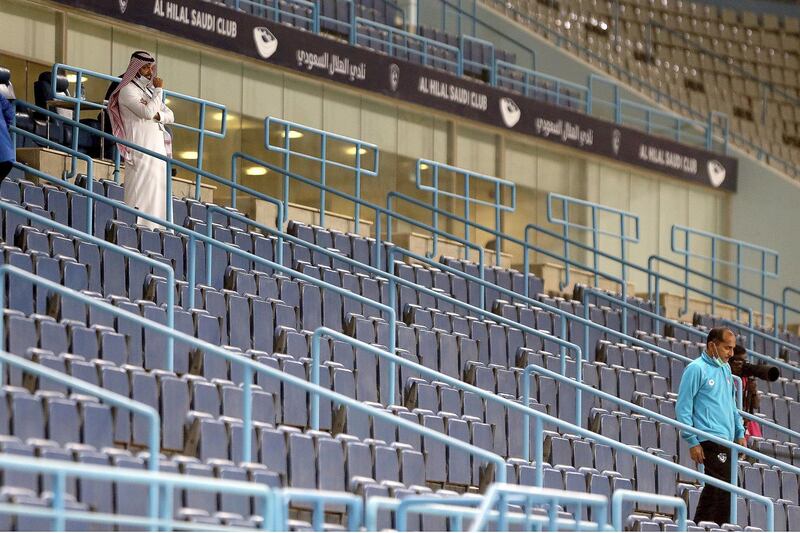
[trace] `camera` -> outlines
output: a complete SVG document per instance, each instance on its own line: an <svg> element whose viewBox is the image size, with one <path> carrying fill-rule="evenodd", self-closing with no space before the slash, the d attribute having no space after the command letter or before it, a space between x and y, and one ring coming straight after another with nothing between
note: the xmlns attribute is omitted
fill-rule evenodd
<svg viewBox="0 0 800 533"><path fill-rule="evenodd" d="M780 372L778 368L774 366L765 364L753 364L745 362L742 367L742 371L741 373L742 377L762 379L768 381L775 381L780 377Z"/></svg>

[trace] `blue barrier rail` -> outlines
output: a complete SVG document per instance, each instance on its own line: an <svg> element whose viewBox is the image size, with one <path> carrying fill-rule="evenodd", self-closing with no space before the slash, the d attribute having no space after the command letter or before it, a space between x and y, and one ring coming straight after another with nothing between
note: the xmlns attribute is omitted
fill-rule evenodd
<svg viewBox="0 0 800 533"><path fill-rule="evenodd" d="M610 112L615 123L622 125L627 125L641 131L659 136L672 138L677 142L685 142L687 138L686 128L701 130L701 134L688 134L689 140L694 139L694 143L708 150L713 150L713 124L711 115L704 121L689 118L628 99L622 97L620 84L603 76L592 73L588 78L587 110L589 114ZM611 88L611 100L602 98L596 86L599 82Z"/></svg>
<svg viewBox="0 0 800 533"><path fill-rule="evenodd" d="M759 275L761 295L761 309L762 321L765 314L766 282L767 278L777 278L779 274L779 262L780 256L777 251L740 240L679 225L673 225L671 231L671 249L674 253L684 256L686 271L686 281L688 285L688 273L690 259L694 258L710 264L711 292L715 294L715 283L719 266L728 266L735 270L736 303L741 304L742 272L750 272ZM760 266L749 266L743 255L749 252L753 252L759 256ZM692 245L698 242L710 247L710 254L695 251ZM734 259L726 259L722 247L732 247ZM712 299L711 305L712 315L715 310L715 303ZM685 293L685 300L688 305L688 293ZM777 315L773 318L777 322Z"/></svg>
<svg viewBox="0 0 800 533"><path fill-rule="evenodd" d="M285 384L302 389L318 402L321 397L388 423L442 443L442 444L479 457L497 466L502 465L495 473L495 480L501 482L506 481L505 461L500 456L407 420L349 397L326 389L316 384L253 360L246 356L229 351L192 336L170 328L119 308L111 304L65 287L10 265L0 265L0 309L4 307L4 281L6 276L13 276L69 297L86 305L100 309L162 335L169 336L230 363L232 367L238 366L242 369L243 405L243 417L242 456L245 462L252 461L253 422L252 417L252 389L254 376L258 374L281 381ZM315 332L317 361L319 357L319 337L323 331L349 338L326 328L318 328ZM0 341L5 338L5 322L0 320ZM368 351L379 350L362 342ZM301 499L299 495L292 495L293 500Z"/></svg>
<svg viewBox="0 0 800 533"><path fill-rule="evenodd" d="M666 323L673 327L697 336L705 337L708 333L694 327L675 320L667 319L657 314L638 307L603 291L594 289L584 286L582 302L584 305L584 309L588 309L589 297L591 296L597 299L601 299L606 301L613 306L626 307L652 319L655 321ZM755 358L768 362L773 365L789 371L793 373L800 373L800 367L794 366L765 354L761 354L751 349L747 351ZM737 327L743 328L746 326L736 323ZM690 360L685 358L687 362Z"/></svg>
<svg viewBox="0 0 800 533"><path fill-rule="evenodd" d="M176 122L170 126L198 134L197 149L198 168L202 168L205 141L206 137L217 138L224 138L227 130L227 110L225 106L211 101L194 97L172 91L164 90L165 97L173 98L199 106L199 121L197 126L193 126ZM66 94L57 92L55 82L51 83L50 99L74 104L74 117L79 121L82 108L105 110L108 102L93 102L86 99L83 86L83 76L110 82L119 82L121 78L86 69L56 62L51 69L51 80L57 79L57 75L63 72L71 72L76 76L75 89L75 96L67 96ZM215 110L221 114L219 131L206 128L206 121L208 109ZM72 149L77 151L79 139L77 126L73 126ZM70 176L76 176L76 161L73 155Z"/></svg>
<svg viewBox="0 0 800 533"><path fill-rule="evenodd" d="M673 506L677 513L676 521L677 531L686 531L686 525L687 515L686 502L680 498L633 491L623 489L615 491L612 495L611 507L612 513L611 527L613 531L623 531L625 526L623 522L623 504L626 502L633 502L651 504L662 506Z"/></svg>
<svg viewBox="0 0 800 533"><path fill-rule="evenodd" d="M480 19L477 15L477 6L474 1L469 12L463 6L464 0L438 0L442 8L441 15L441 31L447 31L447 11L451 10L458 14L456 21L456 30L455 34L459 36L467 34L462 27L462 16L466 16L471 26L471 37L477 37L478 32L478 28L495 36L504 43L508 43L521 50L530 56L530 68L536 70L536 52L528 45L512 37L506 32L498 30L491 25ZM420 11L418 8L416 12L417 18L415 27L420 28ZM493 47L495 43L491 43Z"/></svg>
<svg viewBox="0 0 800 533"><path fill-rule="evenodd" d="M545 376L561 383L567 384L599 398L613 403L654 420L671 426L683 433L690 433L704 440L713 442L731 449L732 453L743 453L763 462L799 474L800 468L746 447L719 437L627 401L621 399L616 396L575 381L567 377L534 364L529 364L524 368L525 388L523 395L523 401L527 403L530 399L529 383L531 374L537 374ZM767 509L767 531L774 531L774 504L770 498L762 495L758 495L737 486L738 468L738 461L730 461L730 472L731 485L735 490L726 486L725 490L731 493L731 516L730 523L737 524L736 496L739 495L751 498L765 505ZM663 459L657 458L662 460L661 466L672 465L681 467L675 470L684 474L692 470ZM702 473L702 479L696 471L693 476L709 484L710 477ZM529 429L529 419L526 415L525 427Z"/></svg>
<svg viewBox="0 0 800 533"><path fill-rule="evenodd" d="M773 530L774 514L773 503L768 497L762 496L648 453L643 450L626 445L604 436L531 408L528 403L518 403L428 368L376 347L325 327L316 330L312 338L312 359L316 374L312 372L312 383L318 383L318 368L320 356L320 343L323 336L351 344L356 348L366 350L383 359L392 361L413 371L462 390L471 392L481 397L522 413L526 420L523 430L530 431L529 417L534 417L534 437L523 438L523 442L534 442L535 487L543 487L543 424L547 423L559 427L564 432L592 439L597 442L677 472L731 492L751 498L764 504L767 508L767 519L769 530ZM530 375L531 370L541 371L547 375L574 385L582 390L587 390L595 394L607 394L535 365L528 365L526 369ZM789 465L756 452L758 458L763 458L773 464L785 465L789 470L800 472L800 468ZM723 440L686 425L685 429L710 440ZM655 418L663 416L630 403L633 408L645 411L647 415ZM748 453L748 449L731 442L732 448ZM611 400L625 405L628 403L608 394ZM664 417L668 424L684 427L673 421ZM320 399L312 394L312 404ZM529 376L524 379L529 383Z"/></svg>
<svg viewBox="0 0 800 533"><path fill-rule="evenodd" d="M433 206L439 208L440 196L450 197L457 201L463 201L465 219L471 219L471 204L488 207L494 210L496 231L500 232L502 212L513 212L516 208L516 184L511 181L474 172L461 168L426 159L419 159L416 164L416 185L419 190L430 192L433 198ZM442 171L461 179L464 183L463 193L446 191L440 187L440 175ZM471 197L471 189L475 184L488 183L494 187L494 202ZM495 245L495 264L500 265L501 242L499 238ZM438 248L438 233L433 235L433 247L430 257L436 257ZM432 226L438 230L439 224L439 218L436 213L432 212ZM423 179L423 174L430 169L431 185L426 184ZM503 199L505 190L510 195L509 204L503 203ZM471 242L469 228L465 227L465 241ZM392 217L390 213L387 228L392 228Z"/></svg>
<svg viewBox="0 0 800 533"><path fill-rule="evenodd" d="M390 56L415 62L431 67L454 73L460 76L463 75L464 61L462 48L451 45L388 25L379 23L365 18L356 17L356 44L363 45L370 48L386 52Z"/></svg>
<svg viewBox="0 0 800 533"><path fill-rule="evenodd" d="M607 522L607 515L608 497L599 494L583 493L496 483L488 488L475 520L471 526L470 531L474 532L481 531L487 527L491 511L497 506L496 530L503 531L508 530L507 508L508 504L515 503L529 509L533 505L545 506L548 512L547 531L558 531L558 506L564 504L578 505L578 515L575 520L579 525L582 521L581 516L584 506L591 511L596 525L595 531L603 531Z"/></svg>
<svg viewBox="0 0 800 533"><path fill-rule="evenodd" d="M787 288L784 292L784 297L782 302L770 299L732 283L713 278L708 274L694 270L683 265L659 256L651 256L648 262L650 266L646 268L631 262L624 258L610 253L598 247L588 245L534 224L530 224L526 227L525 236L526 242L529 238L529 232L534 231L559 240L569 245L574 246L618 263L627 279L627 268L646 274L648 279L648 286L647 291L648 297L658 299L658 295L653 287L653 279L661 279L689 291L707 297L711 300L737 307L737 303L720 297L707 291L699 291L694 288L686 281L682 281L656 272L653 267L653 263L660 262L676 268L705 280L712 281L717 285L724 288L737 290L743 295L755 298L764 298L765 303L772 304L776 318L774 322L776 339L778 334L778 324L777 317L779 308L783 310L784 322L787 311L800 314L800 309L791 307L786 303L788 294L795 289ZM746 307L738 306L739 311L748 312L748 316L752 316L752 310ZM593 273L595 271L589 266L580 266ZM603 271L597 272L603 277Z"/></svg>
<svg viewBox="0 0 800 533"><path fill-rule="evenodd" d="M379 149L377 145L353 138L335 134L300 124L268 116L264 121L265 146L267 150L281 154L283 158L283 167L284 172L283 189L284 217L288 216L290 178L289 174L291 157L297 157L320 164L320 205L319 224L324 225L326 206L325 198L328 190L326 180L328 166L353 172L355 180L354 189L354 197L361 198L361 175L377 176L379 168ZM303 135L307 133L319 136L319 156L311 155L302 151L294 150L291 145L293 133ZM355 162L351 165L333 160L328 157L331 142L343 143L349 146L348 150L352 150ZM359 233L360 215L360 206L357 202L354 208L355 232ZM271 142L272 131L280 131L283 138L283 144L278 146ZM364 166L364 156L372 151L372 168ZM235 207L235 193L232 193L232 206Z"/></svg>
<svg viewBox="0 0 800 533"><path fill-rule="evenodd" d="M571 229L591 234L592 241L594 285L599 285L599 251L600 247L599 236L606 236L619 241L620 257L623 262L621 273L621 279L627 281L627 273L624 263L626 259L626 244L630 242L635 244L639 242L640 236L639 216L630 212L579 199L551 192L547 196L547 219L550 223L562 226L563 238L563 254L566 259L570 258L569 233ZM570 209L573 205L579 209L588 209L589 213L588 219L589 223L576 222L570 219ZM600 217L607 214L616 218L614 225L618 227L618 231L602 229ZM565 261L565 281L560 284L562 289L570 285L570 270ZM555 207L556 203L561 205L561 218L556 214ZM628 226L633 223L633 235L629 235Z"/></svg>
<svg viewBox="0 0 800 533"><path fill-rule="evenodd" d="M459 47L461 51L459 70L458 72L460 76L469 75L483 77L484 72L488 73L488 81L491 86L497 86L497 71L496 64L497 60L495 46L492 42L462 33L459 33ZM486 60L487 62L468 59L465 51L472 48L474 44L482 47L489 52L489 56Z"/></svg>
<svg viewBox="0 0 800 533"><path fill-rule="evenodd" d="M148 432L148 469L150 474L158 471L159 465L160 439L160 418L158 412L150 406L133 400L84 381L67 375L16 355L0 350L0 376L4 375L4 365L20 369L26 373L38 376L66 386L73 390L94 396L115 407L143 417L147 420ZM8 275L15 274L19 270L3 264L0 268L0 311L5 309L5 295ZM154 520L158 515L158 491L156 485L151 485L149 493L148 506L150 517ZM57 479L54 502L63 506L64 486L64 476L58 476ZM5 346L5 320L0 320L0 347Z"/></svg>
<svg viewBox="0 0 800 533"><path fill-rule="evenodd" d="M273 490L268 485L223 479L215 479L211 482L203 477L168 473L151 470L144 471L127 468L111 468L104 466L41 458L32 458L0 453L0 468L4 471L16 471L37 473L54 478L52 508L35 507L22 504L1 504L0 511L5 515L24 515L52 518L52 531L66 531L68 520L93 524L103 524L110 530L112 525L131 526L139 530L166 531L186 529L202 531L239 530L218 525L212 526L195 522L178 521L173 518L173 490L178 488L225 494L250 496L256 499L264 519L260 529L271 531L286 530L287 526L272 519L278 516ZM122 515L67 509L66 504L66 477L129 483L148 486L152 494L161 494L161 500L156 500L155 514L150 507L147 517ZM75 378L66 377L68 382L87 383ZM139 403L125 398L127 404ZM113 394L101 389L104 394ZM63 377L60 373L50 370L56 374Z"/></svg>
<svg viewBox="0 0 800 533"><path fill-rule="evenodd" d="M565 80L534 70L521 67L503 60L495 60L495 66L494 77L496 86L507 88L515 92L519 92L526 97L551 102L558 106L573 108L588 114L586 103L589 96L589 92L586 86Z"/></svg>
<svg viewBox="0 0 800 533"><path fill-rule="evenodd" d="M391 210L395 199L401 200L463 224L467 225L477 230L483 231L509 242L523 247L526 251L526 259L523 273L525 280L524 295L515 294L513 298L518 300L522 296L529 298L529 282L530 276L529 261L527 257L528 253L533 251L555 259L570 266L591 269L582 264L545 249L497 231L491 228L441 209L437 208L404 194L393 191L387 194L387 209ZM620 278L598 271L599 276L620 285L623 295L627 295L627 284ZM437 264L437 268L443 268ZM542 305L538 301L536 305ZM626 327L624 321L622 327ZM558 234L552 233L559 238Z"/></svg>
<svg viewBox="0 0 800 533"><path fill-rule="evenodd" d="M408 531L408 516L411 512L424 516L436 516L448 518L448 531L464 531L468 520L473 520L481 514L478 507L484 500L483 496L475 494L464 494L457 497L443 497L411 496L401 500L387 497L373 497L368 500L365 509L365 531L378 531L378 513L383 510L395 513L395 531ZM533 514L530 504L527 513L506 511L505 518L508 525L515 525L525 531L590 531L594 530L609 531L607 524L564 518L558 518L552 524L549 515ZM488 510L486 522L491 528L499 516L497 510ZM516 485L507 485L525 491L530 488ZM532 488L531 493L540 489Z"/></svg>
<svg viewBox="0 0 800 533"><path fill-rule="evenodd" d="M289 522L288 509L292 503L307 503L313 507L311 525L313 531L321 532L325 530L324 516L326 504L345 506L347 518L346 531L359 531L362 525L363 511L363 504L362 497L356 494L321 490L310 491L306 489L285 488L274 493L274 497L277 503L276 512L280 513L275 521L282 526L277 530L289 530Z"/></svg>
<svg viewBox="0 0 800 533"><path fill-rule="evenodd" d="M56 222L48 218L38 215L23 208L6 201L0 201L0 211L17 215L43 227L51 228L65 235L71 235L93 244L100 248L112 251L132 261L140 261L146 265L157 270L164 270L167 286L171 288L167 295L166 310L166 318L168 327L174 327L174 297L177 287L173 268L169 265L146 256L138 252L109 242ZM167 370L173 371L174 351L174 343L168 338L166 349ZM0 346L3 346L2 339L0 339ZM33 175L39 175L38 171ZM0 305L0 310L4 309Z"/></svg>
<svg viewBox="0 0 800 533"><path fill-rule="evenodd" d="M116 201L88 191L62 180L48 176L37 170L15 161L15 167L72 190L80 192L95 199L121 209L137 213L141 218L157 223L174 232L187 235L189 240L187 269L190 301L188 306L193 307L194 299L196 256L196 245L198 241L202 242L208 247L213 246L223 251L264 266L311 284L318 286L322 289L327 289L343 296L378 309L386 313L389 318L388 322L392 325L396 324L396 314L394 309L341 288L293 270L281 264L276 263L247 252L235 246L222 242L203 234L144 213L140 213L122 202ZM394 335L390 334L391 349L394 350ZM174 298L174 291L168 291L168 299Z"/></svg>
<svg viewBox="0 0 800 533"><path fill-rule="evenodd" d="M283 8L276 2L267 2L255 0L232 0L232 7L238 10L244 10L245 6L253 14L279 23L284 22L297 26L304 27L316 33L320 30L319 2L306 0L282 0L288 9ZM294 11L295 7L298 11L307 10L311 13L309 15Z"/></svg>
<svg viewBox="0 0 800 533"><path fill-rule="evenodd" d="M800 295L800 291L792 287L785 287L782 292L782 326L785 331L788 327L786 313L787 309L792 310L788 306L787 301L790 294ZM776 325L777 323L777 314L774 319ZM794 312L800 313L800 309Z"/></svg>
<svg viewBox="0 0 800 533"><path fill-rule="evenodd" d="M382 215L422 229L438 235L443 238L455 241L470 249L476 250L479 257L479 268L482 279L484 274L484 249L476 244L432 227L413 218L394 213L390 208L384 208L355 196L345 193L298 174L286 170L278 166L237 151L232 158L244 160L266 168L298 182L314 187L375 212L375 260L377 267L381 267L381 251L382 244L387 243L391 237L390 225L387 226L387 238L383 241L382 219Z"/></svg>
<svg viewBox="0 0 800 533"><path fill-rule="evenodd" d="M722 319L722 324L726 326L739 335L744 334L748 339L748 349L754 352L754 338L759 337L769 342L773 343L774 350L773 357L768 359L771 364L777 363L781 363L780 358L780 352L779 347L783 347L791 350L800 351L800 346L794 344L764 332L732 320Z"/></svg>

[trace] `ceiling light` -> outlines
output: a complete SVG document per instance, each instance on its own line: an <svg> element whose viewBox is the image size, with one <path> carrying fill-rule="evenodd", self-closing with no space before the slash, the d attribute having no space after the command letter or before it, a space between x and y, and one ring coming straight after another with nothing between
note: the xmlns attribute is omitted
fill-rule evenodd
<svg viewBox="0 0 800 533"><path fill-rule="evenodd" d="M421 163L419 166L420 170L427 170L430 168L428 164L424 163Z"/></svg>
<svg viewBox="0 0 800 533"><path fill-rule="evenodd" d="M164 101L165 104L168 105L171 103L171 99L169 98L165 98Z"/></svg>
<svg viewBox="0 0 800 533"><path fill-rule="evenodd" d="M68 74L66 77L69 83L73 84L76 83L77 79L77 74L72 73L74 74ZM85 83L88 79L86 76L81 76L81 83Z"/></svg>
<svg viewBox="0 0 800 533"><path fill-rule="evenodd" d="M292 139L302 138L304 135L301 131L290 130L289 133L289 138ZM286 137L286 133L287 132L283 131L281 133L281 137L284 138Z"/></svg>
<svg viewBox="0 0 800 533"><path fill-rule="evenodd" d="M184 151L179 154L180 159L193 160L197 160L198 156L198 155L197 151Z"/></svg>
<svg viewBox="0 0 800 533"><path fill-rule="evenodd" d="M346 148L345 152L349 155L355 155L356 153L356 148L357 147L354 146ZM359 148L358 153L362 155L366 154L367 150L364 148Z"/></svg>
<svg viewBox="0 0 800 533"><path fill-rule="evenodd" d="M260 166L256 166L252 167L248 167L245 171L246 175L251 176L261 176L265 175L269 171L265 168Z"/></svg>

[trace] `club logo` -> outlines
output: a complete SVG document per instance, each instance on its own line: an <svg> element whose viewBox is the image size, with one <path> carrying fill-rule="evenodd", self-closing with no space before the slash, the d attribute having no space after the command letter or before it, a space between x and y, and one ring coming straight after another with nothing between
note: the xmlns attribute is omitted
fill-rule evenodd
<svg viewBox="0 0 800 533"><path fill-rule="evenodd" d="M390 88L392 92L396 92L399 85L400 68L397 64L391 63L389 70L389 78Z"/></svg>
<svg viewBox="0 0 800 533"><path fill-rule="evenodd" d="M119 7L122 14L124 14L127 8L129 0L119 0Z"/></svg>
<svg viewBox="0 0 800 533"><path fill-rule="evenodd" d="M277 49L278 43L277 39L267 28L262 26L263 27L255 27L253 31L253 35L256 46L257 52L263 59L267 59L273 55Z"/></svg>
<svg viewBox="0 0 800 533"><path fill-rule="evenodd" d="M505 125L509 128L513 128L517 124L521 117L521 111L517 105L512 99L506 97L502 97L499 102L501 116Z"/></svg>
<svg viewBox="0 0 800 533"><path fill-rule="evenodd" d="M719 187L724 181L726 177L726 170L724 166L719 161L715 160L710 160L707 165L708 173L711 184L715 187Z"/></svg>
<svg viewBox="0 0 800 533"><path fill-rule="evenodd" d="M619 154L620 147L621 141L621 133L618 129L614 129L612 133L612 149L615 156Z"/></svg>
<svg viewBox="0 0 800 533"><path fill-rule="evenodd" d="M720 462L722 463L726 463L727 461L727 453L721 452L722 453L718 453L717 457Z"/></svg>

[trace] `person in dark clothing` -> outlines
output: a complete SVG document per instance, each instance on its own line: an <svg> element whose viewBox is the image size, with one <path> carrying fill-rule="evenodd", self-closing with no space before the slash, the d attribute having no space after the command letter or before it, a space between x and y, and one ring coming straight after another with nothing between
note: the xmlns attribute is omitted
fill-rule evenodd
<svg viewBox="0 0 800 533"><path fill-rule="evenodd" d="M742 409L748 413L756 413L760 411L760 399L758 395L757 379L752 376L745 375L744 369L747 362L747 352L744 347L737 345L734 350L734 354L729 363L731 367L732 374L740 377L742 381L743 394ZM762 433L759 424L752 420L745 421L745 433L746 437L752 436L757 437L762 437Z"/></svg>
<svg viewBox="0 0 800 533"><path fill-rule="evenodd" d="M716 328L709 331L705 351L687 366L681 378L676 409L677 421L722 439L746 446L744 424L736 404L733 378L728 360L732 357L737 338L730 329ZM731 464L737 465L737 454L728 446L707 440L693 433L685 431L680 434L689 444L691 458L695 463L703 465L705 474L720 480L731 483ZM700 497L694 518L695 522L710 521L721 525L730 521L730 492L706 483Z"/></svg>
<svg viewBox="0 0 800 533"><path fill-rule="evenodd" d="M14 119L14 110L12 105L4 95L0 94L0 179L4 178L8 175L12 168L15 160L15 148L9 131Z"/></svg>

